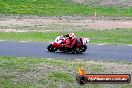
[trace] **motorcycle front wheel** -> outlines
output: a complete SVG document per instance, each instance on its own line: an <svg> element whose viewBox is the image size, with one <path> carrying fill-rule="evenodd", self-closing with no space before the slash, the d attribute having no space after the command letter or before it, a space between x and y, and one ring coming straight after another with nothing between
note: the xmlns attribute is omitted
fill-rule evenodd
<svg viewBox="0 0 132 88"><path fill-rule="evenodd" d="M54 47L51 43L47 48L49 52L53 52L59 50L55 48Z"/></svg>

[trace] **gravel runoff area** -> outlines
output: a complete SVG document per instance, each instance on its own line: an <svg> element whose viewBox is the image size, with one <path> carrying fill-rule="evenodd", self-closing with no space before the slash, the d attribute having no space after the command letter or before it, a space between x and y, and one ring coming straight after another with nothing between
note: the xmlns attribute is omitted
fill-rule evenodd
<svg viewBox="0 0 132 88"><path fill-rule="evenodd" d="M88 5L97 6L110 6L123 7L131 7L132 5L132 0L71 0L77 3Z"/></svg>
<svg viewBox="0 0 132 88"><path fill-rule="evenodd" d="M132 28L132 18L130 17L123 17L125 18L117 17L98 17L95 19L90 18L92 17L76 17L72 16L56 17L45 17L29 16L1 16L0 19L0 32L24 32L35 31L42 32L49 31L53 31L58 30L53 27L53 29L52 30L48 30L48 28L53 26L57 26L61 29L60 30L63 30L63 28L69 27L69 31L70 30L73 28L75 29L73 30L88 29L101 29L99 30L110 29L131 28Z"/></svg>

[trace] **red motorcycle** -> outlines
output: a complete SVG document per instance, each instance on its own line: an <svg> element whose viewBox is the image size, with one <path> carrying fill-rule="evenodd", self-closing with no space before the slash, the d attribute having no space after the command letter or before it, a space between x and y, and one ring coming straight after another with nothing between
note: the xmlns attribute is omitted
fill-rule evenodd
<svg viewBox="0 0 132 88"><path fill-rule="evenodd" d="M88 38L76 38L76 44L72 47L74 48L70 48L66 47L66 46L63 42L65 39L65 37L61 36L57 36L59 37L55 38L54 42L51 43L47 48L49 52L62 51L62 52L71 53L81 53L86 51L87 47L86 43L90 42L90 39Z"/></svg>

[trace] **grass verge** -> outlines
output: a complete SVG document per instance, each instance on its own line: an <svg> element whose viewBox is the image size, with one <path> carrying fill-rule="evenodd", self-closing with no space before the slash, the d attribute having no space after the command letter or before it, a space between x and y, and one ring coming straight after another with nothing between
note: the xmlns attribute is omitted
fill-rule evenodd
<svg viewBox="0 0 132 88"><path fill-rule="evenodd" d="M79 64L81 63L85 69L87 73L101 74L105 73L114 74L118 73L118 74L122 73L127 74L132 74L132 62L114 62L96 61L92 61L74 60L61 60L55 59L57 60L51 59L38 58L34 58L8 57L0 57L0 87L3 88L45 88L107 88L105 87L112 88L131 88L132 86L131 82L130 84L86 84L88 85L81 86L77 84L75 78ZM27 70L23 70L23 68L29 69Z"/></svg>
<svg viewBox="0 0 132 88"><path fill-rule="evenodd" d="M88 30L76 31L74 32L77 36L82 37L89 37L91 39L91 43L94 44L102 43L109 44L132 44L132 39L131 35L132 33L132 29L114 29L112 30ZM70 33L68 32L57 32L53 31L55 32L51 31L53 32L20 32L22 33L14 32L0 32L0 39L3 40L19 41L37 41L41 42L39 41L46 42L53 41L54 38L62 34Z"/></svg>
<svg viewBox="0 0 132 88"><path fill-rule="evenodd" d="M32 15L49 16L64 16L69 15L73 16L77 15L84 16L88 16L92 15L94 11L94 7L91 5L85 5L76 3L71 0L40 0L0 0L0 13L3 14L13 14L28 15ZM98 16L129 16L131 17L132 15L132 11L131 7L125 7L124 9L124 6L120 7L115 6L113 7L102 6L101 8L101 6L97 6L96 8L96 12Z"/></svg>

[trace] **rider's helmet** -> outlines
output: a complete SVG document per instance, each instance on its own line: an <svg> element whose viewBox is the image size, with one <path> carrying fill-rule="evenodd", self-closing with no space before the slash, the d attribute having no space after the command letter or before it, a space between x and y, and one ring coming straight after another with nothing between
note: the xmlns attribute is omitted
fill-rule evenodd
<svg viewBox="0 0 132 88"><path fill-rule="evenodd" d="M74 39L75 38L75 34L73 33L69 33L69 37L70 39Z"/></svg>

